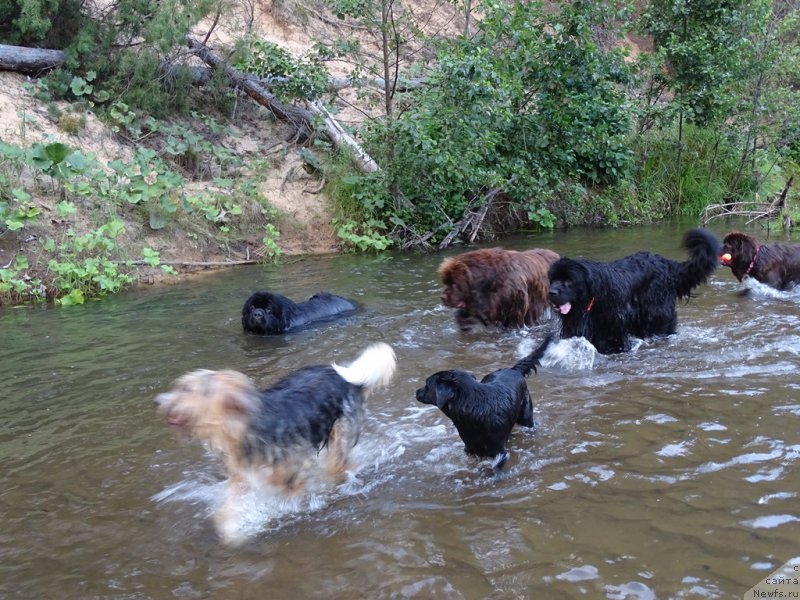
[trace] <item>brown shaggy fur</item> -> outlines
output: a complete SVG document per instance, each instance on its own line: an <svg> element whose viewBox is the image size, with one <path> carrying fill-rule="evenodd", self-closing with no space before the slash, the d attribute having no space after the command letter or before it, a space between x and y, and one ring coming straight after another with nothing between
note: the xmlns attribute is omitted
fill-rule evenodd
<svg viewBox="0 0 800 600"><path fill-rule="evenodd" d="M757 239L747 234L739 232L731 232L724 237L721 252L721 261L724 266L729 266L734 276L740 281L746 276L752 277L762 283L779 290L789 290L800 282L800 244L776 243L759 243ZM730 260L724 255L730 254Z"/></svg>
<svg viewBox="0 0 800 600"><path fill-rule="evenodd" d="M547 249L533 249L525 251L508 250L499 247L477 250L446 258L437 270L444 287L440 298L444 305L456 309L455 318L461 329L467 330L479 323L485 326L522 327L538 323L549 308L549 292L548 267L559 258L559 254Z"/></svg>

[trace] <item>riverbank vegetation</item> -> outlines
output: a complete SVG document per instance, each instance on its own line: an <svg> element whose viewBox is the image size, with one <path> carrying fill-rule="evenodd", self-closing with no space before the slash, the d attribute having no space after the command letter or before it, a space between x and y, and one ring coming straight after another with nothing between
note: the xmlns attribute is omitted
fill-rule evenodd
<svg viewBox="0 0 800 600"><path fill-rule="evenodd" d="M679 214L699 217L706 206L759 204L785 189L800 160L800 5L791 0L653 0L632 5L612 1L455 3L330 0L270 5L274 15L332 25L309 34L308 52L297 56L262 36L253 24L258 3L245 0L163 0L155 4L124 0L102 6L71 0L0 0L0 43L63 50L63 60L30 80L29 93L47 103L61 132L80 132L88 112L98 116L130 149L125 159L102 162L78 146L62 143L0 144L0 240L35 229L37 253L20 252L0 268L0 296L6 301L53 297L68 303L115 291L134 281L141 266L174 272L146 241L173 228L231 243L245 234L260 241L254 259L273 260L281 255L280 216L258 185L271 166L268 157L233 152L224 140L247 98L232 84L232 72L257 79L272 113L288 117L291 148L302 156L305 168L319 174L320 189L334 205L333 227L343 250L435 248L518 230L555 227L635 225ZM208 69L196 56L224 16L235 13L243 21L221 51L228 67ZM342 139L329 133L336 125L335 98L343 87L358 91L347 101L363 115ZM791 189L781 208L782 227L798 221ZM40 201L44 195L52 199L46 229ZM434 24L433 15L450 14L445 24Z"/></svg>

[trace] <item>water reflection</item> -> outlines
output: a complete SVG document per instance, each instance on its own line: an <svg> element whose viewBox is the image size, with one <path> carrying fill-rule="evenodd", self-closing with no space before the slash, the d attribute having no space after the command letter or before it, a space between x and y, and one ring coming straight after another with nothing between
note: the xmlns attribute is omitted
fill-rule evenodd
<svg viewBox="0 0 800 600"><path fill-rule="evenodd" d="M687 303L680 303L677 335L642 342L628 355L599 356L572 340L559 343L561 355L529 378L537 428L513 433L509 464L500 476L465 455L453 425L436 410L414 401L414 390L434 371L457 367L481 374L510 363L543 338L548 325L521 332L458 332L449 310L440 307L436 268L443 255L402 255L323 257L295 260L274 267L237 269L159 289L143 289L71 309L20 308L1 311L0 363L6 392L0 403L0 573L0 594L7 597L200 598L338 598L739 597L765 574L797 555L800 433L800 382L797 377L799 296L752 286L744 297L741 285L724 268ZM151 400L179 375L194 368L237 368L263 387L299 366L349 360L366 343L381 340L394 346L400 367L392 387L368 399L368 420L354 455L360 467L345 485L291 504L253 501L251 516L256 535L239 549L220 545L208 517L223 490L221 470L198 445L179 443L156 416ZM267 338L242 334L239 317L244 298L258 288L273 288L297 299L325 288L358 301L364 308L351 318L288 335ZM565 255L606 259L644 248L680 259L683 227L671 225L633 231L552 233L508 240L507 247L547 246Z"/></svg>

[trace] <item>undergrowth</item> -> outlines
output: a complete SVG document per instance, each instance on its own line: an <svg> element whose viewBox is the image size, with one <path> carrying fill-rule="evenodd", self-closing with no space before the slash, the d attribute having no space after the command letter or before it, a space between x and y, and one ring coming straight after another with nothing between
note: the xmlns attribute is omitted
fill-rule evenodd
<svg viewBox="0 0 800 600"><path fill-rule="evenodd" d="M153 231L178 226L202 236L211 236L224 245L235 233L254 228L261 229L263 246L255 253L264 261L276 260L281 254L278 229L272 221L278 216L258 189L257 174L270 166L262 160L245 164L243 159L214 141L225 129L211 118L194 115L200 128L140 118L121 103L116 103L106 117L121 133L139 141L129 161L114 160L101 165L94 156L60 142L34 143L24 147L0 142L0 237L36 224L42 216L41 206L52 204L57 234L39 239L40 257L48 267L35 271L28 257L19 254L0 269L0 303L53 299L62 304L80 304L87 299L116 292L137 280L140 267L160 268L166 275L176 273L172 266L162 263L158 252L145 246L130 256L130 244L120 242L126 231L124 215L136 216ZM202 187L191 184L203 180Z"/></svg>

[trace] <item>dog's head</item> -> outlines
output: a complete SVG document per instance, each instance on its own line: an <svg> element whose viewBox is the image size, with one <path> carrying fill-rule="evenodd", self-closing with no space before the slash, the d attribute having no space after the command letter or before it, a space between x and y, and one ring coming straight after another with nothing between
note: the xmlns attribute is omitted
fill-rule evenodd
<svg viewBox="0 0 800 600"><path fill-rule="evenodd" d="M591 286L589 273L585 265L578 261L562 257L551 265L548 272L549 284L549 299L562 315L566 315L575 306L582 306L588 304L591 296Z"/></svg>
<svg viewBox="0 0 800 600"><path fill-rule="evenodd" d="M425 386L416 390L416 397L419 402L436 406L451 420L464 444L465 451L469 454L481 457L492 457L506 453L506 445L512 429L516 423L528 426L533 425L529 393L522 373L514 369L500 369L488 375L480 382L470 373L459 370L441 371L427 378Z"/></svg>
<svg viewBox="0 0 800 600"><path fill-rule="evenodd" d="M243 308L242 315L242 325L245 330L261 334L276 334L284 331L284 304L283 297L267 292L257 292L248 299Z"/></svg>
<svg viewBox="0 0 800 600"><path fill-rule="evenodd" d="M731 232L724 237L722 247L720 251L720 261L722 265L733 268L738 267L745 270L753 259L758 248L758 242L754 237L740 232Z"/></svg>
<svg viewBox="0 0 800 600"><path fill-rule="evenodd" d="M448 416L455 400L462 394L466 386L478 383L474 376L464 371L454 370L436 372L427 378L424 386L416 390L416 398L419 402L436 406Z"/></svg>
<svg viewBox="0 0 800 600"><path fill-rule="evenodd" d="M240 444L249 428L250 421L259 409L259 396L251 380L241 373L230 370L214 371L201 369L187 373L175 381L171 390L156 396L155 401L158 412L166 418L167 423L181 434L203 440L216 450L229 454Z"/></svg>
<svg viewBox="0 0 800 600"><path fill-rule="evenodd" d="M444 286L441 295L441 303L448 307L467 310L470 298L470 292L472 277L469 267L457 257L451 257L444 260L439 267L438 272L440 278Z"/></svg>

